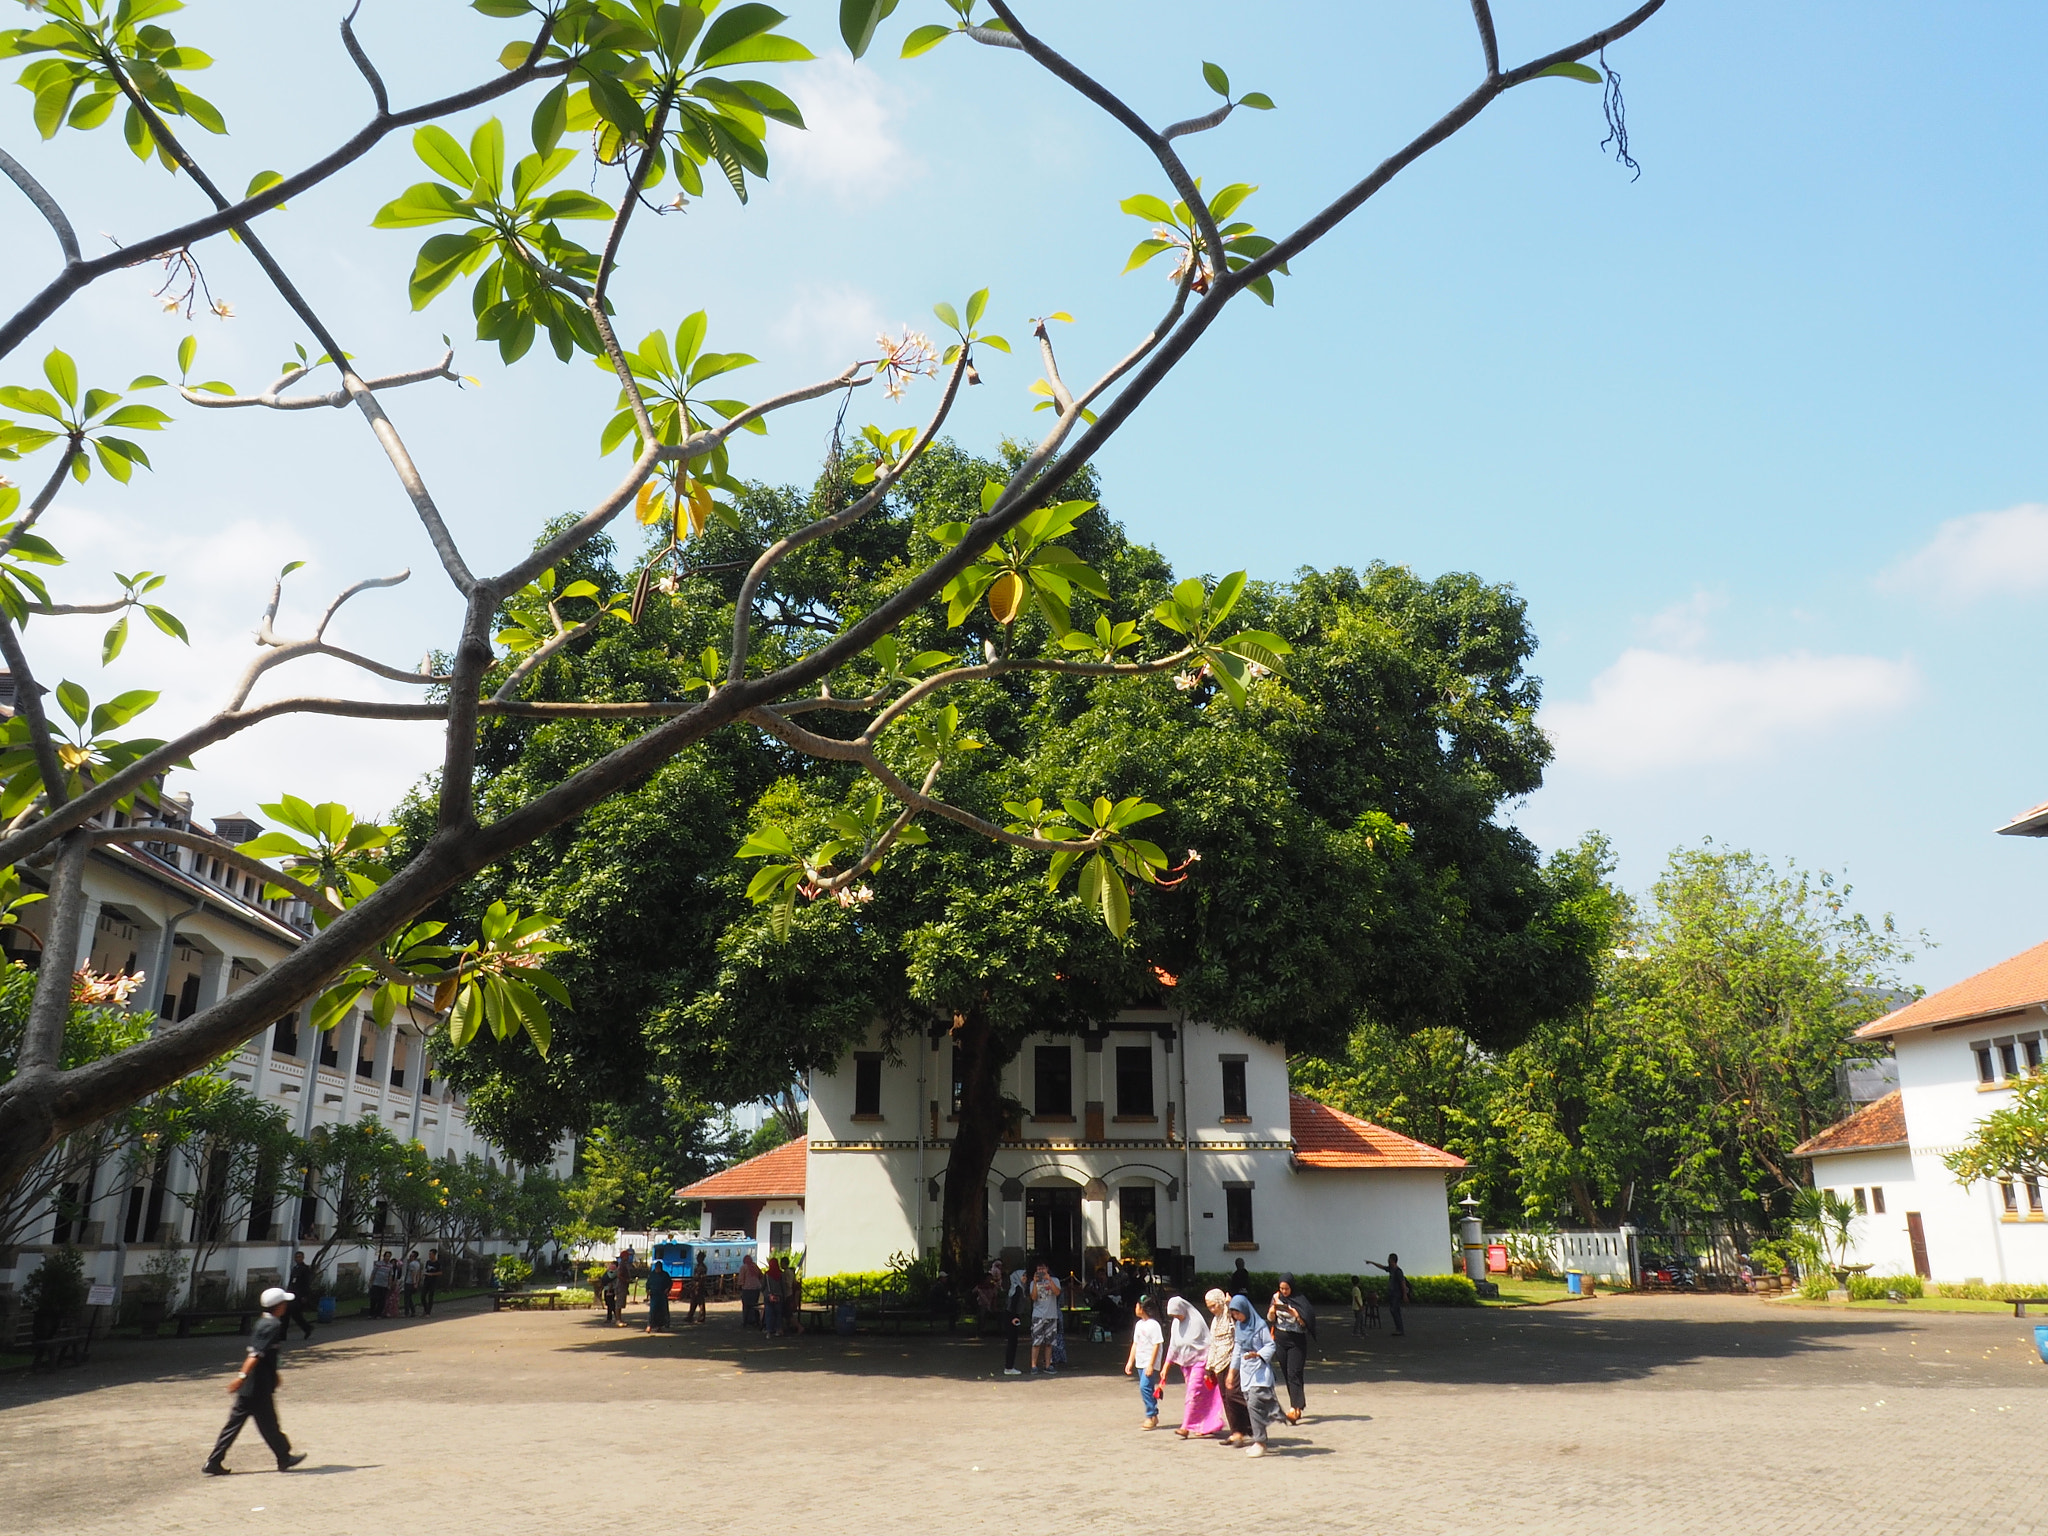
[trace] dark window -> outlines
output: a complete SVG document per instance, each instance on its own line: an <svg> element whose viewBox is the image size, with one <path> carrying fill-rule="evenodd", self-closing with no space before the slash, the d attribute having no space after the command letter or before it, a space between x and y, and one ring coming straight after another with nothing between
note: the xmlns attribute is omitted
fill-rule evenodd
<svg viewBox="0 0 2048 1536"><path fill-rule="evenodd" d="M275 1237L274 1224L276 1205L276 1191L279 1186L279 1170L275 1162L265 1159L259 1166L248 1218L247 1237L250 1242L266 1241Z"/></svg>
<svg viewBox="0 0 2048 1536"><path fill-rule="evenodd" d="M1989 1084L1996 1081L1991 1052L1988 1046L1975 1048L1975 1052L1980 1082Z"/></svg>
<svg viewBox="0 0 2048 1536"><path fill-rule="evenodd" d="M273 1054L296 1058L298 1052L298 1037L296 1017L286 1016L276 1021L273 1032Z"/></svg>
<svg viewBox="0 0 2048 1536"><path fill-rule="evenodd" d="M1153 1088L1152 1052L1149 1046L1121 1046L1116 1049L1116 1114L1120 1117L1150 1118L1155 1115Z"/></svg>
<svg viewBox="0 0 2048 1536"><path fill-rule="evenodd" d="M1151 1260L1154 1255L1157 1238L1157 1189L1150 1185L1125 1185L1118 1192L1120 1222L1121 1256L1126 1260Z"/></svg>
<svg viewBox="0 0 2048 1536"><path fill-rule="evenodd" d="M2041 1043L2038 1038L2029 1038L2021 1042L2026 1067L2031 1071L2039 1069L2043 1063Z"/></svg>
<svg viewBox="0 0 2048 1536"><path fill-rule="evenodd" d="M1035 1089L1034 1112L1037 1117L1073 1117L1072 1077L1072 1055L1070 1046L1062 1044L1055 1046L1038 1046L1035 1052Z"/></svg>
<svg viewBox="0 0 2048 1536"><path fill-rule="evenodd" d="M954 1045L951 1049L951 1114L956 1117L960 1114L963 1095L962 1061L960 1048Z"/></svg>
<svg viewBox="0 0 2048 1536"><path fill-rule="evenodd" d="M1884 1215L1886 1210L1883 1191L1881 1187L1874 1186L1869 1189L1872 1211L1876 1214Z"/></svg>
<svg viewBox="0 0 2048 1536"><path fill-rule="evenodd" d="M2015 1046L2009 1042L1998 1046L1999 1058L2003 1077L2010 1078L2018 1075L2018 1064Z"/></svg>
<svg viewBox="0 0 2048 1536"><path fill-rule="evenodd" d="M430 1072L424 1075L422 1079L421 1092L423 1097L431 1099L433 1092L433 1081Z"/></svg>
<svg viewBox="0 0 2048 1536"><path fill-rule="evenodd" d="M373 1077L375 1041L373 1036L366 1030L361 1030L357 1044L357 1058L355 1066L355 1074L360 1078L368 1079Z"/></svg>
<svg viewBox="0 0 2048 1536"><path fill-rule="evenodd" d="M2028 1199L2029 1213L2037 1216L2043 1214L2041 1186L2038 1178L2029 1178L2024 1181Z"/></svg>
<svg viewBox="0 0 2048 1536"><path fill-rule="evenodd" d="M1223 1112L1224 1118L1237 1119L1248 1118L1246 1079L1246 1063L1243 1059L1226 1060L1221 1063L1222 1075Z"/></svg>
<svg viewBox="0 0 2048 1536"><path fill-rule="evenodd" d="M1866 1197L1866 1192L1862 1187L1853 1188L1853 1201L1857 1214L1868 1214L1868 1207Z"/></svg>
<svg viewBox="0 0 2048 1536"><path fill-rule="evenodd" d="M2004 1209L2007 1214L2017 1214L2017 1200L2015 1186L2010 1182L2001 1182L2001 1189Z"/></svg>
<svg viewBox="0 0 2048 1536"><path fill-rule="evenodd" d="M189 1017L197 1011L200 987L200 978L196 973L185 978L180 992L176 1018L181 1021Z"/></svg>
<svg viewBox="0 0 2048 1536"><path fill-rule="evenodd" d="M1247 1186L1225 1189L1227 1238L1228 1243L1250 1243L1255 1242L1252 1207L1252 1189Z"/></svg>
<svg viewBox="0 0 2048 1536"><path fill-rule="evenodd" d="M882 1061L878 1055L856 1056L855 1077L854 1114L858 1117L881 1117L881 1095Z"/></svg>
<svg viewBox="0 0 2048 1536"><path fill-rule="evenodd" d="M322 1033L319 1054L319 1064L324 1067L338 1067L338 1044L335 1028L330 1028Z"/></svg>
<svg viewBox="0 0 2048 1536"><path fill-rule="evenodd" d="M791 1249L793 1240L793 1222L770 1221L769 1225L770 1231L769 1247L772 1254L788 1253Z"/></svg>

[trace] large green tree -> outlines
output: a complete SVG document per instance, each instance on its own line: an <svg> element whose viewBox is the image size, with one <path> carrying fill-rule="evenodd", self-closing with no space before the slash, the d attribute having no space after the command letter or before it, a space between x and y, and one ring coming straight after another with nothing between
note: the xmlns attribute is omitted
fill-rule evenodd
<svg viewBox="0 0 2048 1536"><path fill-rule="evenodd" d="M1792 1148L1843 1114L1836 1068L1870 1053L1854 1031L1893 1006L1913 944L1888 918L1873 922L1853 909L1851 890L1833 877L1712 844L1676 851L1639 908L1614 889L1606 846L1596 838L1560 863L1588 932L1603 934L1598 991L1582 1006L1555 1013L1505 1053L1444 1048L1395 1074L1373 1059L1370 1027L1336 1060L1309 1064L1304 1077L1341 1106L1410 1130L1419 1107L1441 1104L1451 1147L1474 1159L1472 1185L1496 1220L1570 1221L1588 1226L1713 1218L1758 1230L1785 1216L1808 1175Z"/></svg>
<svg viewBox="0 0 2048 1536"><path fill-rule="evenodd" d="M1043 859L1025 848L992 853L974 831L942 816L849 884L811 879L757 907L744 898L758 865L731 855L769 830L798 850L874 836L884 812L854 764L790 750L772 734L722 739L716 760L693 763L690 783L719 777L724 792L693 797L660 776L516 859L464 898L530 903L559 913L573 995L546 1063L482 1036L448 1064L493 1132L537 1141L667 1083L724 1103L765 1096L836 1060L879 1019L893 1037L945 1031L960 1052L962 1100L945 1183L946 1261L962 1273L978 1267L986 1243L980 1190L1014 1107L1001 1102L1001 1072L1030 1033L1094 1027L1176 978L1176 1007L1302 1049L1332 1050L1366 1007L1400 1031L1448 1027L1500 1049L1590 996L1600 935L1574 903L1577 895L1497 813L1538 784L1548 749L1534 721L1538 690L1524 669L1535 642L1514 592L1460 575L1427 582L1397 567L1245 588L1233 617L1270 636L1285 675L1190 658L1167 687L1122 674L1077 677L1012 666L957 689L947 754L908 739L885 764L988 825L1040 828L1087 789L1165 808L1138 825L1170 873L1162 884L1131 880L1132 921L1120 937L1100 920L1105 887L1046 881ZM1104 512L1090 510L1063 541L1116 597L1070 593L1063 616L981 602L924 609L904 625L904 650L1021 661L1155 616L1161 606L1203 599ZM797 647L829 593L871 602L900 582L919 543L943 536L1005 467L936 445L865 527L860 545L786 565L763 599ZM535 689L632 693L725 616L720 541L758 545L810 513L801 495L755 489L739 501L739 527L707 536L704 572L682 579L660 624L564 647L533 679ZM486 794L535 795L627 727L512 720L493 725L485 748L498 773ZM832 468L808 499L831 496ZM1069 826L1098 808L1072 805ZM424 800L407 821L432 821Z"/></svg>

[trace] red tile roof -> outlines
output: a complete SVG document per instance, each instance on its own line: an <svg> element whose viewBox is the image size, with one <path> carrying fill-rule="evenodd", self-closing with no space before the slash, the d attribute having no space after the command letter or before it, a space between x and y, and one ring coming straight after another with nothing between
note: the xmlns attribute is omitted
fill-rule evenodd
<svg viewBox="0 0 2048 1536"><path fill-rule="evenodd" d="M1859 1028L1859 1038L1886 1037L1898 1032L1985 1017L2048 1002L2048 941L2014 957Z"/></svg>
<svg viewBox="0 0 2048 1536"><path fill-rule="evenodd" d="M676 1191L676 1198L704 1200L803 1199L806 1189L807 1137L799 1137L781 1146Z"/></svg>
<svg viewBox="0 0 2048 1536"><path fill-rule="evenodd" d="M1330 1169L1403 1168L1457 1169L1467 1167L1465 1159L1293 1093L1290 1097L1291 1130L1300 1166Z"/></svg>
<svg viewBox="0 0 2048 1536"><path fill-rule="evenodd" d="M1907 1145L1909 1140L1901 1093L1895 1090L1882 1098L1861 1108L1847 1118L1824 1130L1794 1149L1794 1155L1799 1156L1892 1148Z"/></svg>

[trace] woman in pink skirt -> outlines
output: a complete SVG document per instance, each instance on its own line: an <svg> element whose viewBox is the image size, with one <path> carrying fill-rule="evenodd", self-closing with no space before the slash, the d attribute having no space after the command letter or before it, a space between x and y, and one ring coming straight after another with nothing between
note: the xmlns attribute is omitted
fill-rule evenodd
<svg viewBox="0 0 2048 1536"><path fill-rule="evenodd" d="M1173 1325L1168 1345L1168 1363L1181 1366L1185 1385L1182 1423L1175 1432L1180 1437L1208 1436L1226 1426L1220 1391L1208 1368L1208 1356L1212 1340L1210 1326L1195 1307L1183 1298L1173 1297L1167 1304L1167 1314Z"/></svg>

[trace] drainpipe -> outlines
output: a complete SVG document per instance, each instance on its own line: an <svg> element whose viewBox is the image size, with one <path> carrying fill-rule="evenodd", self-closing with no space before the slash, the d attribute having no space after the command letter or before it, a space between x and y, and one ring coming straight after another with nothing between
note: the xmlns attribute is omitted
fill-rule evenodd
<svg viewBox="0 0 2048 1536"><path fill-rule="evenodd" d="M913 1207L917 1212L914 1249L915 1257L921 1260L925 1253L926 1207L928 1201L925 1168L926 1128L927 1104L927 1057L937 1046L928 1039L926 1046L919 1049L917 1128L917 1162L916 1183L913 1193ZM929 1025L922 1031L929 1035Z"/></svg>
<svg viewBox="0 0 2048 1536"><path fill-rule="evenodd" d="M1183 1010L1179 1016L1178 1034L1180 1038L1179 1064L1180 1084L1179 1098L1181 1122L1179 1129L1183 1153L1182 1204L1184 1231L1183 1252L1186 1256L1185 1267L1190 1274L1193 1269L1192 1234L1192 1206L1194 1199L1192 1184L1191 1137L1192 1120L1187 1088L1187 1067L1189 1048L1186 1016Z"/></svg>

